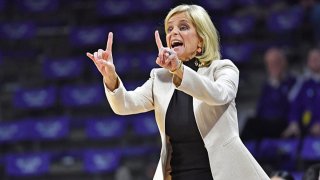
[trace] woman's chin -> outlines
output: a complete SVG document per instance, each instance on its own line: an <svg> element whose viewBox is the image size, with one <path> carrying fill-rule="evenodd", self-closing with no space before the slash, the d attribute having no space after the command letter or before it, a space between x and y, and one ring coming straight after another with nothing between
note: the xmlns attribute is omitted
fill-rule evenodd
<svg viewBox="0 0 320 180"><path fill-rule="evenodd" d="M178 51L176 51L176 52L178 59L183 60L185 59L185 57L183 53Z"/></svg>
<svg viewBox="0 0 320 180"><path fill-rule="evenodd" d="M185 61L187 59L185 57L180 55L181 56L177 55L178 59L182 61Z"/></svg>

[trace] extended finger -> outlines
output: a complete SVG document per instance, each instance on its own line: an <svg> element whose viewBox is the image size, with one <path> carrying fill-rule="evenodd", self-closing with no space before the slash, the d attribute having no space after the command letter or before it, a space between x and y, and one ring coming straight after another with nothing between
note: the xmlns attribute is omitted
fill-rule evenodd
<svg viewBox="0 0 320 180"><path fill-rule="evenodd" d="M97 61L97 58L94 57L94 55L88 52L86 54L96 65Z"/></svg>
<svg viewBox="0 0 320 180"><path fill-rule="evenodd" d="M88 52L86 53L87 57L89 57L92 61L96 61L94 59L94 55Z"/></svg>
<svg viewBox="0 0 320 180"><path fill-rule="evenodd" d="M161 42L160 36L158 30L156 30L155 33L155 39L159 52L162 47L163 49L162 40Z"/></svg>
<svg viewBox="0 0 320 180"><path fill-rule="evenodd" d="M112 52L113 37L113 33L111 32L109 32L108 37L106 49L107 50L110 52Z"/></svg>
<svg viewBox="0 0 320 180"><path fill-rule="evenodd" d="M95 59L93 54L87 52L86 54L94 63L99 71L100 71L101 67L101 65L98 61L98 59Z"/></svg>

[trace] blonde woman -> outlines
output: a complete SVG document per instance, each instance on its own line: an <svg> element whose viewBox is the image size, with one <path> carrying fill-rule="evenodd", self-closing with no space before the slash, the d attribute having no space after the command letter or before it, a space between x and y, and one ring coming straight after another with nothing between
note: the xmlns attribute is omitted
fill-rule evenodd
<svg viewBox="0 0 320 180"><path fill-rule="evenodd" d="M106 95L111 107L115 113L122 115L135 114L154 110L156 120L161 136L162 146L159 163L154 176L156 180L170 179L175 180L191 180L196 179L207 180L211 179L220 180L230 180L241 179L248 180L269 179L265 173L243 144L239 137L235 100L238 86L239 72L235 65L229 60L220 60L218 34L208 14L202 7L195 5L180 5L171 10L165 19L165 26L167 47L163 47L158 31L154 33L159 52L156 62L161 68L152 69L150 77L144 84L133 91L126 90L116 72L112 56L112 48L113 34L109 33L106 51L101 49L93 54L87 53L88 57L92 59L103 76Z"/></svg>

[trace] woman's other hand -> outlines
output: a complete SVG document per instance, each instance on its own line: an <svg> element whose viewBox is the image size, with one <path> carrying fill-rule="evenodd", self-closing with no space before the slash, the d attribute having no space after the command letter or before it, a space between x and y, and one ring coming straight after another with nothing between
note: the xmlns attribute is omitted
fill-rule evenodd
<svg viewBox="0 0 320 180"><path fill-rule="evenodd" d="M172 72L176 71L179 67L181 62L182 61L178 59L176 52L171 49L167 47L163 47L162 42L160 38L159 33L158 31L155 31L155 40L159 51L158 56L156 60L156 63L160 66Z"/></svg>

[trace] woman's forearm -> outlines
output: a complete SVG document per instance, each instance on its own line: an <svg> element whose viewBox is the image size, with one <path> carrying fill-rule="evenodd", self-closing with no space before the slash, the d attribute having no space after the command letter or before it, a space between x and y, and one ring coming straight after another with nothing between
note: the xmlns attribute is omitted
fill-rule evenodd
<svg viewBox="0 0 320 180"><path fill-rule="evenodd" d="M118 88L119 85L118 76L116 73L114 75L106 76L103 78L103 80L107 88L111 91L113 91Z"/></svg>

